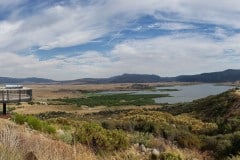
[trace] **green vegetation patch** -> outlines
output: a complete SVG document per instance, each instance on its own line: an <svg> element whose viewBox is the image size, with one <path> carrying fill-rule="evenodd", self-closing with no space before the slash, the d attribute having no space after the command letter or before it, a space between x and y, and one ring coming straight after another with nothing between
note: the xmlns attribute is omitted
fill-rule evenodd
<svg viewBox="0 0 240 160"><path fill-rule="evenodd" d="M82 98L73 98L57 99L53 100L56 101L63 102L69 104L75 104L78 106L86 105L90 107L99 106L112 106L131 105L141 106L146 105L154 105L156 104L154 100L154 98L165 97L170 96L167 94L108 94L104 95L93 95L88 97Z"/></svg>
<svg viewBox="0 0 240 160"><path fill-rule="evenodd" d="M164 92L177 91L181 91L179 89L175 89L168 88L164 89L158 89L158 91Z"/></svg>
<svg viewBox="0 0 240 160"><path fill-rule="evenodd" d="M217 129L217 125L214 123L206 123L202 121L192 117L186 115L182 115L174 116L170 114L162 112L156 111L133 110L123 114L117 119L106 120L102 121L102 126L107 129L122 129L131 133L140 132L144 134L151 133L155 137L161 137L175 143L182 148L188 147L186 148L196 148L201 149L201 140L199 139L199 135L208 133L213 131ZM139 143L148 144L147 141L142 141L141 137L138 138ZM137 141L133 137L133 141Z"/></svg>
<svg viewBox="0 0 240 160"><path fill-rule="evenodd" d="M82 124L81 124L77 127L76 138L76 140L91 147L93 150L99 153L100 153L103 151L108 151L123 150L128 148L129 146L129 141L126 133L120 130L115 129L113 130L108 130L103 128L103 127L96 123L90 122L86 122Z"/></svg>
<svg viewBox="0 0 240 160"><path fill-rule="evenodd" d="M40 131L51 134L52 133L56 133L56 129L52 126L50 125L45 121L39 120L37 117L25 115L17 114L15 114L11 117L14 122L18 124L22 124L27 123L30 128Z"/></svg>
<svg viewBox="0 0 240 160"><path fill-rule="evenodd" d="M204 98L188 103L177 104L170 106L166 106L160 109L161 111L165 111L175 115L178 114L186 113L190 113L194 115L199 118L209 121L216 121L219 117L223 117L228 115L231 111L231 109L233 106L233 104L239 101L239 97L238 96L234 94L234 90L230 90L221 94Z"/></svg>

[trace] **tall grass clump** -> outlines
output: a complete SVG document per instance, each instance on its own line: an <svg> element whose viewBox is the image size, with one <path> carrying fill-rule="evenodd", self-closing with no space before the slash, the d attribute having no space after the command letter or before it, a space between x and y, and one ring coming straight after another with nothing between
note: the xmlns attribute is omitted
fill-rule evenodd
<svg viewBox="0 0 240 160"><path fill-rule="evenodd" d="M18 148L20 141L18 133L13 130L15 130L13 125L7 124L0 130L0 160L19 160L21 159L21 155L19 151L18 152Z"/></svg>

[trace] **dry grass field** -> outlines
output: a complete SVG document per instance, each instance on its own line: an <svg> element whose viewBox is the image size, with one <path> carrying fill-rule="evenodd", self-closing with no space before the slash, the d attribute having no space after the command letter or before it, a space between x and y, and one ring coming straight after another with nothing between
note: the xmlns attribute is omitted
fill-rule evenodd
<svg viewBox="0 0 240 160"><path fill-rule="evenodd" d="M13 111L15 112L23 114L36 114L45 112L56 111L61 111L71 113L81 114L97 112L108 109L108 110L125 109L132 109L139 108L139 106L130 106L112 107L100 106L91 108L86 106L87 107L78 107L74 105L47 105L47 100L50 99L63 98L67 97L71 98L84 96L82 92L93 91L103 91L126 90L130 90L132 85L133 84L111 84L77 85L47 85L43 84L45 85L27 85L25 86L33 89L33 101L36 102L40 102L33 105L31 105L27 103L21 103L21 105L11 104L9 104L9 107L14 107L17 109ZM147 85L151 86L164 85L170 85L166 83L162 84L156 83L154 84L144 84ZM152 105L154 106L150 105L148 106L144 106L144 108L154 108L159 107L161 106ZM174 84L169 84L172 85Z"/></svg>
<svg viewBox="0 0 240 160"><path fill-rule="evenodd" d="M56 98L71 97L78 97L82 95L81 91L105 91L124 90L133 90L132 85L134 84L128 83L125 83L121 84L88 84L82 85L60 84L53 84L49 85L45 84L33 85L27 85L25 86L33 89L33 96L34 100L43 100ZM169 83L148 83L142 84L150 87L163 86L184 85L192 84L194 83L188 83L173 82Z"/></svg>
<svg viewBox="0 0 240 160"><path fill-rule="evenodd" d="M80 160L84 159L89 160L96 160L97 158L93 152L88 148L80 144L78 144L75 146L70 145L58 140L54 140L44 134L31 130L29 127L17 125L7 120L2 119L0 122L0 160L28 160L32 159L45 160Z"/></svg>
<svg viewBox="0 0 240 160"><path fill-rule="evenodd" d="M8 104L9 110L12 106L12 112L16 112L21 114L12 114L12 119L16 124L7 120L0 121L0 160L5 159L24 159L33 153L35 157L40 160L50 159L54 160L59 159L73 159L77 160L84 159L88 160L103 159L117 160L126 159L157 159L152 157L154 149L161 152L159 152L158 158L162 157L166 160L170 158L175 158L176 160L195 159L213 159L225 151L224 148L215 155L210 151L215 151L215 148L209 150L201 150L211 142L215 142L215 137L206 135L212 131L216 132L218 128L216 123L207 124L209 127L204 126L202 120L193 118L191 114L183 113L185 114L175 115L161 111L165 106L157 105L149 103L144 105L132 104L124 104L116 105L107 99L100 98L110 103L111 105L102 106L98 105L92 106L84 106L90 104L65 103L60 100L55 101L51 99L70 97L68 99L77 97L82 102L86 98L80 99L81 97L94 96L91 92L100 91L129 90L138 90L138 88L134 88L132 84L82 85L54 85L27 85L25 86L33 89L33 103ZM198 101L206 105L210 102L213 107L228 103L230 93L226 93L222 95ZM175 85L174 83L168 84L169 83L162 84L159 83L155 84L142 84L145 88L153 89L150 87ZM235 113L239 107L237 100L233 105ZM232 143L226 135L221 137L224 142L227 140ZM120 139L122 140L118 142L127 142L118 144L117 148L112 140L116 142ZM45 112L58 111L67 113L47 113ZM215 144L221 146L226 144L219 143ZM120 95L116 95L121 97L121 101L125 100ZM240 95L239 90L234 93ZM98 98L91 100L96 102ZM105 103L95 103L98 104L105 105ZM41 116L35 117L37 113ZM176 106L180 108L185 106ZM56 118L54 114L60 117ZM237 131L234 135L238 135ZM203 139L199 139L200 135ZM142 148L140 144L144 144ZM229 156L226 153L225 157ZM234 143L232 146L234 150Z"/></svg>
<svg viewBox="0 0 240 160"><path fill-rule="evenodd" d="M236 94L240 96L240 90L238 90L237 89Z"/></svg>
<svg viewBox="0 0 240 160"><path fill-rule="evenodd" d="M93 91L112 90L121 90L126 89L132 85L130 84L105 84L81 85L67 85L69 84L61 85L57 84L54 84L50 85L27 85L25 86L33 89L33 96L34 100L43 100L56 98L71 97L78 97L82 95L81 91Z"/></svg>
<svg viewBox="0 0 240 160"><path fill-rule="evenodd" d="M72 98L81 97L84 95L83 92L105 91L124 90L132 90L132 85L134 85L129 83L126 83L122 84L96 84L74 85L68 84L62 85L56 84L46 85L48 84L31 85L27 85L25 86L33 89L33 101L36 102L40 102L40 103L32 105L31 105L27 103L23 103L20 105L13 104L9 104L10 107L16 107L16 108L15 112L23 114L35 114L52 111L62 111L70 113L74 113L81 114L97 112L108 109L109 110L116 110L120 108L123 109L132 109L139 108L139 106L131 106L111 107L101 106L90 108L92 107L78 107L74 105L47 105L47 100L50 99L63 98L67 97ZM161 86L182 85L187 85L190 83L151 83L149 84L142 84L151 87ZM162 107L159 105L160 106L153 105L155 106L147 105L149 106L144 106L144 108L151 108ZM236 94L240 95L240 91L237 91Z"/></svg>
<svg viewBox="0 0 240 160"><path fill-rule="evenodd" d="M14 105L10 105L10 107L14 106L16 109L13 111L22 114L37 114L47 112L55 111L59 111L69 113L82 114L93 113L105 110L116 110L120 109L123 110L132 109L136 109L140 107L138 106L125 106L117 107L113 106L113 107L100 106L91 108L87 107L79 107L71 105L37 105L39 104L34 105L30 105L26 103L22 103L22 104L18 106ZM144 108L150 109L160 107L162 106L158 105L160 106L152 105L147 105L149 106L144 106Z"/></svg>

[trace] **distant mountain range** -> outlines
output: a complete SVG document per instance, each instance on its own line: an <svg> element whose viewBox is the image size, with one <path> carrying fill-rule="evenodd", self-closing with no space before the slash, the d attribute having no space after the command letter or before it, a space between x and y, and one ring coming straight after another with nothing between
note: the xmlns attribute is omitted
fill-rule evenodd
<svg viewBox="0 0 240 160"><path fill-rule="evenodd" d="M182 75L175 77L161 77L157 75L139 74L125 74L108 78L91 78L79 79L70 81L66 81L64 82L77 84L80 83L85 83L89 84L93 83L97 84L108 83L143 83L164 82L199 82L210 83L231 82L240 81L240 70L237 70L229 69L224 71L218 72L205 73L194 75Z"/></svg>
<svg viewBox="0 0 240 160"><path fill-rule="evenodd" d="M204 82L209 83L213 82L214 83L227 82L231 82L240 81L240 70L237 70L230 69L223 71L219 72L205 73L194 75L184 75L178 76L174 78L173 79L173 80L181 82Z"/></svg>
<svg viewBox="0 0 240 160"><path fill-rule="evenodd" d="M0 77L0 83L3 84L14 84L19 83L24 84L45 83L51 83L49 84L56 83L78 84L96 84L117 83L144 83L165 82L199 82L210 83L231 82L240 81L240 70L237 70L229 69L224 71L218 72L205 73L194 75L182 75L174 77L161 77L157 75L139 74L125 74L108 78L86 78L73 80L63 81L57 81L49 79L39 78L34 77L28 78L18 78Z"/></svg>
<svg viewBox="0 0 240 160"><path fill-rule="evenodd" d="M25 84L40 83L51 83L58 82L53 80L49 79L39 78L34 77L28 78L16 78L4 77L0 77L0 84Z"/></svg>

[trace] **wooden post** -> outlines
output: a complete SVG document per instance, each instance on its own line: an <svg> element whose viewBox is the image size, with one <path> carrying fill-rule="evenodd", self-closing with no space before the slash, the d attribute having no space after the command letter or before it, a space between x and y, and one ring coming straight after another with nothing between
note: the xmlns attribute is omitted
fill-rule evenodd
<svg viewBox="0 0 240 160"><path fill-rule="evenodd" d="M6 115L7 114L6 103L7 102L3 102L3 115Z"/></svg>

